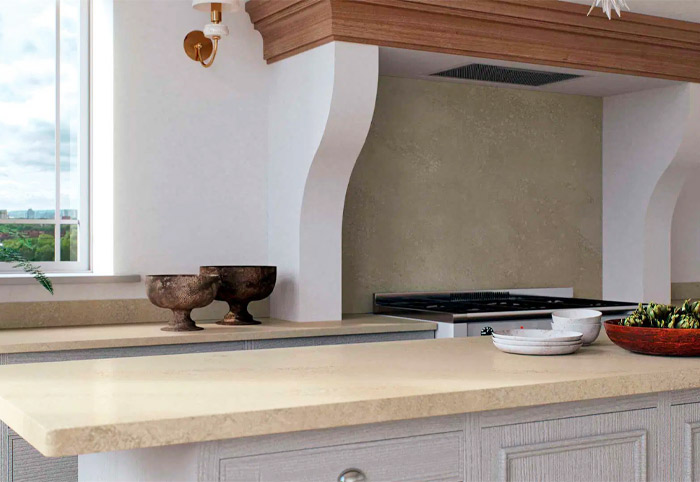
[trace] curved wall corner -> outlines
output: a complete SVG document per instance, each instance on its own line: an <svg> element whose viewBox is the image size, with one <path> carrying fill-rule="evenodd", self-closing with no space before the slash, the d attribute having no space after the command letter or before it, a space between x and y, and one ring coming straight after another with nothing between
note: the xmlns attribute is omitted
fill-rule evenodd
<svg viewBox="0 0 700 482"><path fill-rule="evenodd" d="M340 42L332 42L273 64L269 104L268 237L269 263L278 266L278 283L271 300L271 316L292 321L340 320L342 313L341 271L342 267L342 220L345 196L351 173L369 130L375 106L378 77L378 47Z"/></svg>
<svg viewBox="0 0 700 482"><path fill-rule="evenodd" d="M671 266L672 283L692 284L696 285L700 280L700 208L700 188L700 166L697 166L686 180L678 200L674 214L671 241L672 245ZM687 289L692 289L689 285L686 289L679 287L682 291L675 294L674 297L698 296L692 291L688 292Z"/></svg>
<svg viewBox="0 0 700 482"><path fill-rule="evenodd" d="M605 298L638 301L671 302L671 229L674 209L687 175L696 166L700 165L700 84L685 84L676 86L604 98L603 143L603 294Z"/></svg>

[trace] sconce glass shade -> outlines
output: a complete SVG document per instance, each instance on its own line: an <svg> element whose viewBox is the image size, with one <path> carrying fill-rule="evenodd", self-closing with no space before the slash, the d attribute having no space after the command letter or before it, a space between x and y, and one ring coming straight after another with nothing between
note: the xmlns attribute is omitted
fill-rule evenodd
<svg viewBox="0 0 700 482"><path fill-rule="evenodd" d="M240 0L220 0L217 2L213 2L210 0L192 0L192 7L197 10L208 12L210 11L212 3L220 3L222 8L222 12L235 12L240 11L242 7Z"/></svg>

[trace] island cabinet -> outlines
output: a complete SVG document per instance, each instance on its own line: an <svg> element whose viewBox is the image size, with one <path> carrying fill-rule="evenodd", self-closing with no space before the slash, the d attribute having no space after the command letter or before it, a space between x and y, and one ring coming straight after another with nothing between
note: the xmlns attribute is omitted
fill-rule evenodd
<svg viewBox="0 0 700 482"><path fill-rule="evenodd" d="M606 481L697 481L700 476L700 391L694 390L493 411L285 434L81 456L81 481L107 481L126 480L137 475L129 470L141 470L152 481L177 480L235 482L307 482L318 481L361 482L396 481Z"/></svg>
<svg viewBox="0 0 700 482"><path fill-rule="evenodd" d="M107 348L4 354L0 354L0 365L129 357L246 350L309 346L423 339L434 338L434 331L426 331L318 336L205 343L196 343L116 348ZM46 458L6 425L0 421L0 482L78 482L78 457Z"/></svg>
<svg viewBox="0 0 700 482"><path fill-rule="evenodd" d="M679 451L672 453L671 468L673 480L692 481L700 481L700 402L696 396L694 401L687 400L685 404L681 401L671 406L671 413L672 447L681 447Z"/></svg>

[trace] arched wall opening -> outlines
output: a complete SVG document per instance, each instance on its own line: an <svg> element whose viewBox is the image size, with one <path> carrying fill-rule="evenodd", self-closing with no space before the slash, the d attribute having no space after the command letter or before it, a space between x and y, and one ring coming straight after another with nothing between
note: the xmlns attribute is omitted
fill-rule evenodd
<svg viewBox="0 0 700 482"><path fill-rule="evenodd" d="M696 167L689 172L686 178L673 214L671 234L671 296L673 300L696 299L700 298L700 188L700 167Z"/></svg>

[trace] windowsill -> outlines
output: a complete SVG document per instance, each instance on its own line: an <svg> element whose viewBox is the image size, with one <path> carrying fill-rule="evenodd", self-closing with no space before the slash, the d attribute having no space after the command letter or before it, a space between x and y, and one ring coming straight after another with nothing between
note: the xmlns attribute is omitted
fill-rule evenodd
<svg viewBox="0 0 700 482"><path fill-rule="evenodd" d="M135 283L141 281L141 275L136 274L130 275L103 275L92 273L46 273L53 284L86 284L109 283ZM0 285L19 285L32 284L36 282L31 275L20 273L5 273L0 275Z"/></svg>

